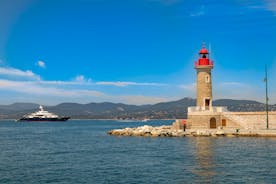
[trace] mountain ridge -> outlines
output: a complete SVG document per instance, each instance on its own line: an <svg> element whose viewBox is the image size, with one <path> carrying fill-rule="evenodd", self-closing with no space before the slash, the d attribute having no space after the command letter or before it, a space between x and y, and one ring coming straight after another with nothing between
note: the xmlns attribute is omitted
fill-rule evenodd
<svg viewBox="0 0 276 184"><path fill-rule="evenodd" d="M152 105L133 105L121 103L104 102L100 103L95 103L93 102L85 104L67 102L63 103L53 106L45 106L45 109L49 111L57 114L61 116L69 116L75 119L143 119L147 118L152 119L168 119L187 118L187 107L191 106L195 106L197 100L190 98L184 98L179 100L174 101L157 103ZM265 111L265 104L252 100L243 100L223 99L213 100L213 106L226 106L229 111L239 112L240 111ZM15 119L19 118L25 114L36 111L38 110L39 104L31 103L15 103L8 105L0 105L0 119ZM268 105L270 110L276 110L276 104L272 105Z"/></svg>

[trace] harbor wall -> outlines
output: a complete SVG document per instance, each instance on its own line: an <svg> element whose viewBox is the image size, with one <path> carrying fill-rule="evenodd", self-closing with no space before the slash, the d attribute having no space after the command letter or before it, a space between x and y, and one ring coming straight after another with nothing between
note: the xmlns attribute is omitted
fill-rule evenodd
<svg viewBox="0 0 276 184"><path fill-rule="evenodd" d="M224 128L233 129L266 129L267 124L266 121L266 112L223 112L201 111L197 111L199 112L194 112L188 113L187 126L187 128L194 129L206 129L215 128L226 129ZM269 112L269 128L272 129L276 129L276 111L272 111L274 112Z"/></svg>

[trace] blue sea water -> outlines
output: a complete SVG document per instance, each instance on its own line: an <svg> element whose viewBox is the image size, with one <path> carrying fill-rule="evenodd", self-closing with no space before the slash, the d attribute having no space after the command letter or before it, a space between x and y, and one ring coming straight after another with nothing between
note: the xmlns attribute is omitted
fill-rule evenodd
<svg viewBox="0 0 276 184"><path fill-rule="evenodd" d="M145 124L160 126L171 124L171 121L129 122L86 120L72 120L67 122L41 123L20 123L12 121L0 121L0 183L29 183L64 183L68 184L89 183L151 183L178 183L276 183L276 138L258 138L194 137L171 138L161 137L156 138L144 137L119 137L107 135L107 131L113 129L138 126Z"/></svg>

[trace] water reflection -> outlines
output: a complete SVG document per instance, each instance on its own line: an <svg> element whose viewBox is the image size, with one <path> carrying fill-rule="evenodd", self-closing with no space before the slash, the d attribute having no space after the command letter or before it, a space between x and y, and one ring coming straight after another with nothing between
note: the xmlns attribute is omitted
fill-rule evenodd
<svg viewBox="0 0 276 184"><path fill-rule="evenodd" d="M213 179L216 175L217 174L215 168L216 168L214 151L213 140L212 138L200 137L196 137L193 142L195 147L195 164L196 164L193 170L192 169L192 173L196 175L197 180L201 183L203 182L206 183L212 183Z"/></svg>

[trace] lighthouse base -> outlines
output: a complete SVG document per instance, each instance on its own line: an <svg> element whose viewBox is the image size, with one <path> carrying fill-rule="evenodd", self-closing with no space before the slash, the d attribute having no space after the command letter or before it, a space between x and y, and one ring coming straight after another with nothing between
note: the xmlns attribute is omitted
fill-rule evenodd
<svg viewBox="0 0 276 184"><path fill-rule="evenodd" d="M198 107L189 107L188 109L187 128L194 129L246 129L250 130L261 129L266 129L266 112L229 112L226 107L213 107L209 110L202 110ZM273 112L269 112L269 129L276 129L276 111L271 111Z"/></svg>

